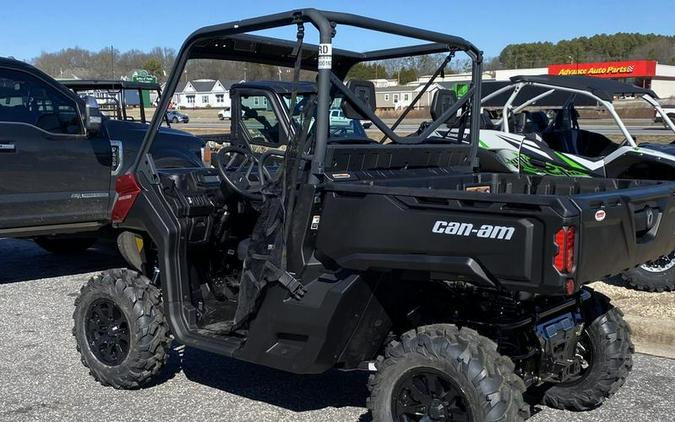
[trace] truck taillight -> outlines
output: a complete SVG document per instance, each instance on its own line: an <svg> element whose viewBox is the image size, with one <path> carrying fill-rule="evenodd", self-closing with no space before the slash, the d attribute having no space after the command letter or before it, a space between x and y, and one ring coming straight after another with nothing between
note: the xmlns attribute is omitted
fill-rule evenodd
<svg viewBox="0 0 675 422"><path fill-rule="evenodd" d="M120 223L124 221L141 191L134 174L126 174L117 178L116 183L116 197L112 212L112 221L115 223Z"/></svg>
<svg viewBox="0 0 675 422"><path fill-rule="evenodd" d="M563 227L556 232L554 242L557 247L557 251L554 257L554 267L561 273L572 273L574 265L575 228L572 225L568 227Z"/></svg>

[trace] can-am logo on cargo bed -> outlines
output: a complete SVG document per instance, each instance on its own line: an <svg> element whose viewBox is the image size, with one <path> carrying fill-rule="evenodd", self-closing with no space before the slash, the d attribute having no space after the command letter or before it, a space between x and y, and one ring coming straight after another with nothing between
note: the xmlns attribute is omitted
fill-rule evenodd
<svg viewBox="0 0 675 422"><path fill-rule="evenodd" d="M474 225L470 223L465 223L442 221L440 220L435 222L432 231L433 233L462 236L475 236L481 238L485 238L503 240L511 240L516 228L509 226L499 226L484 224L479 227L474 227Z"/></svg>

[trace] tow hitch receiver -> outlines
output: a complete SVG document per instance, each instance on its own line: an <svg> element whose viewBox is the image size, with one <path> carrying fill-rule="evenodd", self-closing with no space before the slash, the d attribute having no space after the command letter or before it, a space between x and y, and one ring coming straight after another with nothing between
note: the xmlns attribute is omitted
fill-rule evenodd
<svg viewBox="0 0 675 422"><path fill-rule="evenodd" d="M570 312L537 325L535 331L540 342L542 350L540 365L541 381L545 382L560 383L568 380L581 372L582 358L576 353L580 335L583 331L583 320L580 314Z"/></svg>

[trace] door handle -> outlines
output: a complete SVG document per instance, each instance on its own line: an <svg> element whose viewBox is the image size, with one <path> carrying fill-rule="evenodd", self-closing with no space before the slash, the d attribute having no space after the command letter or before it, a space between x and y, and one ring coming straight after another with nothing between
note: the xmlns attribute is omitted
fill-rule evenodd
<svg viewBox="0 0 675 422"><path fill-rule="evenodd" d="M4 143L0 142L0 153L3 152L16 152L16 148L15 144L11 143Z"/></svg>

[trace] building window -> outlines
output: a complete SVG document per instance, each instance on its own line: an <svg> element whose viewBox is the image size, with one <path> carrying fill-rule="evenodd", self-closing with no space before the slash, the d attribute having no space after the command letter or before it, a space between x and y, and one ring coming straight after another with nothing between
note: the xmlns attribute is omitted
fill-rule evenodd
<svg viewBox="0 0 675 422"><path fill-rule="evenodd" d="M186 99L188 104L194 104L195 102L195 96L193 95L189 95L185 97L187 98Z"/></svg>
<svg viewBox="0 0 675 422"><path fill-rule="evenodd" d="M216 102L219 103L223 103L224 101L224 94L216 94Z"/></svg>
<svg viewBox="0 0 675 422"><path fill-rule="evenodd" d="M396 103L399 101L399 94L393 94L393 102Z"/></svg>
<svg viewBox="0 0 675 422"><path fill-rule="evenodd" d="M409 101L409 94L407 93L405 93L403 99L404 97L404 101L407 101L405 102Z"/></svg>
<svg viewBox="0 0 675 422"><path fill-rule="evenodd" d="M257 96L253 98L253 102L254 106L259 106L260 104L260 98L261 97Z"/></svg>
<svg viewBox="0 0 675 422"><path fill-rule="evenodd" d="M202 103L209 103L209 97L208 95L204 95L203 97L202 95Z"/></svg>
<svg viewBox="0 0 675 422"><path fill-rule="evenodd" d="M389 101L389 94L384 94L384 101Z"/></svg>

